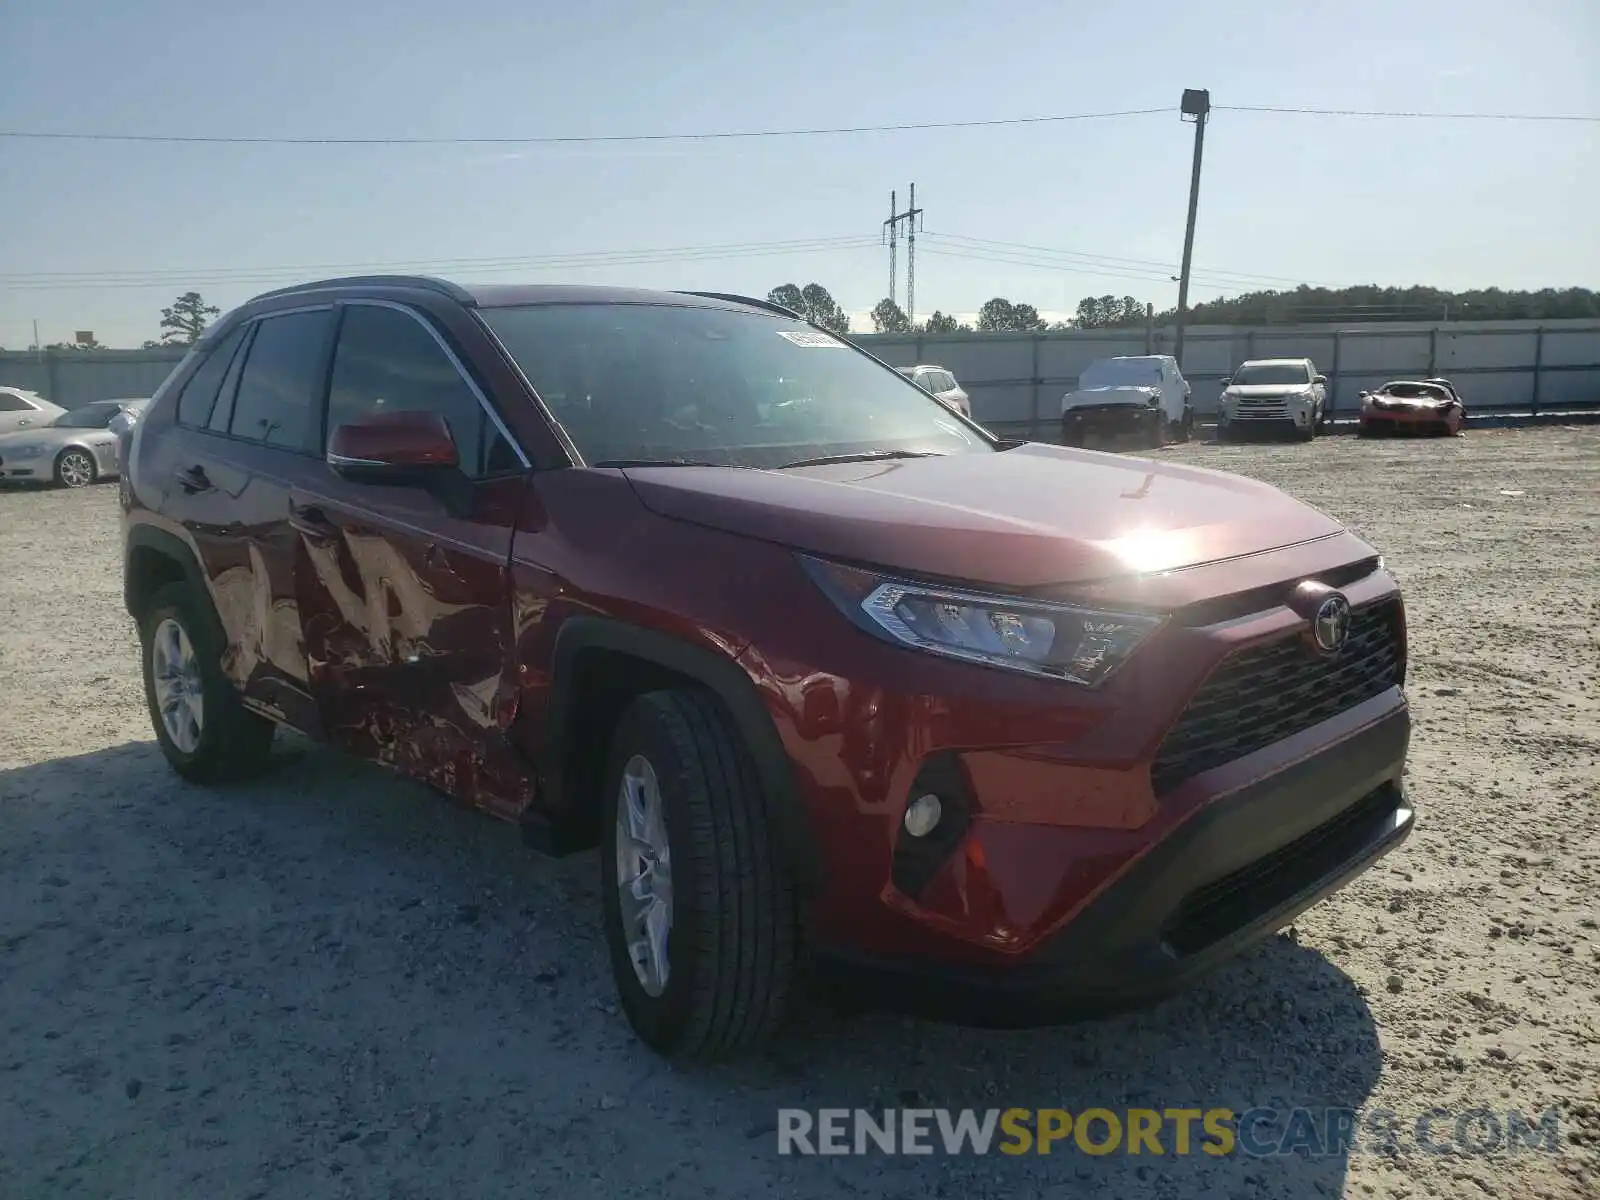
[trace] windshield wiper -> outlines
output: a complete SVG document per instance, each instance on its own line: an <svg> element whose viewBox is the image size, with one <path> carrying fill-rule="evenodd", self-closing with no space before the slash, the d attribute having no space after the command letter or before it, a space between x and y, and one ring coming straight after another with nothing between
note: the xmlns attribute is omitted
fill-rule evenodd
<svg viewBox="0 0 1600 1200"><path fill-rule="evenodd" d="M823 456L799 460L781 465L778 469L887 460L946 456L938 452L893 450L874 451Z"/></svg>
<svg viewBox="0 0 1600 1200"><path fill-rule="evenodd" d="M696 460L680 459L618 458L597 461L587 464L591 467L599 468L690 467L688 466L705 467L722 466L729 465Z"/></svg>

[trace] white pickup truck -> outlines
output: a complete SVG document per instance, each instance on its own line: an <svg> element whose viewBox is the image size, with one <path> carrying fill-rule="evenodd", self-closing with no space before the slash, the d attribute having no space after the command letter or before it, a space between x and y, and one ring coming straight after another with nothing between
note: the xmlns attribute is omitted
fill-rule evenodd
<svg viewBox="0 0 1600 1200"><path fill-rule="evenodd" d="M1191 389L1172 355L1146 355L1111 357L1095 361L1079 375L1078 387L1062 398L1062 441L1069 445L1085 445L1092 440L1133 437L1143 446L1157 446L1170 441L1186 441L1192 435L1194 416L1190 400Z"/></svg>

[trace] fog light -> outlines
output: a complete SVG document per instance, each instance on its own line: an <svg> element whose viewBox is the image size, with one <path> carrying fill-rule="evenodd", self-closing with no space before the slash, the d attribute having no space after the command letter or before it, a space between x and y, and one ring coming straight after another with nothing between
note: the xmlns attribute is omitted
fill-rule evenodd
<svg viewBox="0 0 1600 1200"><path fill-rule="evenodd" d="M942 816L942 806L938 797L930 793L917 798L908 805L903 818L905 830L913 837L925 837L936 828Z"/></svg>

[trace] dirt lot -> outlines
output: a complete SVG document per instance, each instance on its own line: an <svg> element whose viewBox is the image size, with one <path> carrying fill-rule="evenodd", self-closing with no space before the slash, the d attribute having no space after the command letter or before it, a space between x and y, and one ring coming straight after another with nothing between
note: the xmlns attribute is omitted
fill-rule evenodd
<svg viewBox="0 0 1600 1200"><path fill-rule="evenodd" d="M278 770L245 789L214 791L180 784L159 761L142 703L132 627L121 609L115 490L0 493L0 1197L186 1197L756 1197L1282 1196L1594 1196L1600 1193L1600 609L1600 430L1481 431L1447 442L1180 447L1165 454L1274 481L1346 520L1382 549L1407 590L1413 630L1412 698L1418 722L1410 778L1420 829L1402 850L1270 944L1154 1011L1087 1026L1022 1034L975 1033L889 1018L812 1014L770 1058L723 1069L676 1074L637 1046L613 1006L599 940L596 857L553 863L530 856L510 831L394 778L298 742L280 742ZM778 1107L1342 1107L1397 1114L1398 1150L1312 1157L1086 1156L1067 1146L1047 1157L781 1158L772 1129ZM1426 1151L1411 1136L1416 1117L1432 1107L1559 1114L1560 1153Z"/></svg>

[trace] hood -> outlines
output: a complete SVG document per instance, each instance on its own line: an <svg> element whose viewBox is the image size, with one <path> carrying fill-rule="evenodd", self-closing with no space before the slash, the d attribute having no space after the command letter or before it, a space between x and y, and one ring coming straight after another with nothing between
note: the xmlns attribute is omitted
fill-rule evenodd
<svg viewBox="0 0 1600 1200"><path fill-rule="evenodd" d="M624 471L644 505L657 514L832 557L928 577L1021 589L1087 582L1190 566L1293 545L1341 531L1333 519L1265 484L1238 475L1031 442L1011 451L768 471L706 467L629 468Z"/></svg>
<svg viewBox="0 0 1600 1200"><path fill-rule="evenodd" d="M1224 390L1224 395L1247 399L1271 399L1282 398L1307 392L1312 386L1308 383L1294 384L1246 385L1231 385Z"/></svg>
<svg viewBox="0 0 1600 1200"><path fill-rule="evenodd" d="M1152 397L1158 397L1160 393L1159 387L1142 385L1110 385L1076 390L1066 394L1063 399L1063 408L1114 405L1129 405L1146 406Z"/></svg>

